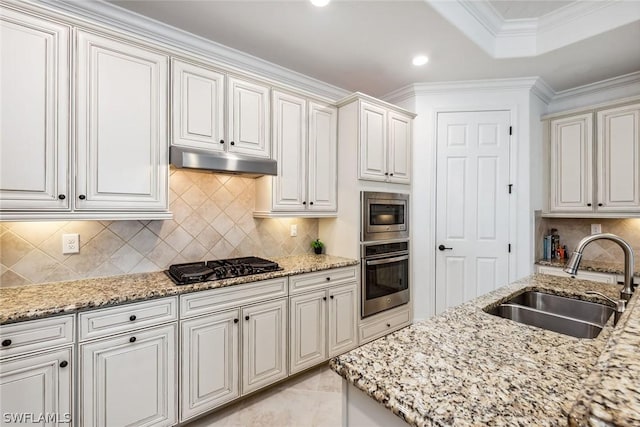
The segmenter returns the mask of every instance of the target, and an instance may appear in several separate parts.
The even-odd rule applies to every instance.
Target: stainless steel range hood
[[[256,178],[265,175],[277,175],[277,161],[269,159],[264,159],[231,153],[223,152],[214,152],[183,147],[171,146],[170,153],[170,160],[173,165],[178,168],[189,168],[214,171],[224,173],[238,174],[244,176]]]

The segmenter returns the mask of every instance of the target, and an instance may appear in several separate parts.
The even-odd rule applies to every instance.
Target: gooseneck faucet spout
[[[633,293],[634,256],[633,248],[623,239],[616,235],[608,233],[602,233],[584,237],[579,243],[564,269],[567,274],[576,275],[582,256],[583,251],[588,244],[596,240],[609,240],[618,244],[622,249],[624,253],[624,284],[620,294],[622,299],[628,302]]]

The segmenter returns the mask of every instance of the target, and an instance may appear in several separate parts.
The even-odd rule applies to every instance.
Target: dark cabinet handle
[[[235,143],[236,142],[232,141],[231,140],[230,145],[234,146],[232,145],[235,145]]]
[[[388,175],[392,176],[395,174],[391,173]]]
[[[245,315],[245,319],[247,322],[250,318],[251,317],[247,315],[246,317]]]
[[[129,340],[129,342],[134,343],[136,341],[136,337],[131,337]]]
[[[334,299],[334,295],[332,295],[331,294],[330,299]]]
[[[222,139],[218,142],[220,142],[220,144],[224,144],[224,140]]]
[[[3,347],[7,347],[11,345],[12,344],[12,340],[10,339],[6,339],[4,340],[3,340],[1,344]]]
[[[306,201],[303,201],[302,204],[305,205],[306,205]]]
[[[324,298],[323,296],[323,300],[326,301],[327,299],[326,295]]]
[[[330,281],[332,279],[330,277],[326,277],[326,281]]]
[[[441,244],[441,245],[438,246],[438,248],[440,251],[451,250],[454,248],[445,247],[445,246]]]
[[[390,173],[386,173],[385,171],[385,176],[388,176],[389,174]]]
[[[591,203],[587,203],[587,206],[590,207],[593,205]]]
[[[236,318],[232,321],[234,321],[234,323],[238,323],[239,321],[240,320]]]
[[[599,207],[603,206],[603,203],[598,203],[598,206],[601,206]]]
[[[63,361],[58,365],[62,368],[64,368],[68,366],[68,362],[67,361]]]
[[[392,326],[390,325],[392,324],[388,323],[386,325],[388,328]]]
[[[66,197],[64,194],[59,194],[58,197],[59,200],[63,200],[67,198]]]
[[[86,198],[86,196],[81,194],[81,195],[78,196],[80,200],[85,200]]]
[[[315,202],[310,202],[310,205],[313,205],[314,203]]]
[[[135,321],[137,319],[136,315],[131,315],[129,318],[130,321]]]

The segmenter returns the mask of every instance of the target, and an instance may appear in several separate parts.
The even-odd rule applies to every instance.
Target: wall
[[[574,250],[581,239],[591,233],[590,228],[591,224],[601,224],[603,233],[612,233],[618,235],[627,241],[633,247],[635,254],[640,254],[640,218],[614,219],[585,219],[563,218],[537,218],[536,225],[536,259],[542,258],[542,236],[549,234],[550,229],[557,228],[561,244],[566,246],[570,252]],[[583,259],[587,260],[623,263],[623,252],[614,242],[599,240],[589,244],[583,254]]]
[[[269,219],[257,219],[252,216],[256,188],[254,179],[206,172],[171,169],[170,183],[170,208],[174,215],[173,220],[159,221],[85,221],[0,223],[0,286],[9,286],[162,270],[175,263],[253,255],[271,257],[311,252],[310,242],[318,236],[318,220],[297,218]],[[63,233],[80,233],[80,254],[61,255],[62,237]],[[298,237],[289,237],[289,224],[298,224]]]

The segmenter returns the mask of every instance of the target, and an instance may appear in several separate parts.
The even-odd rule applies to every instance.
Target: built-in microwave
[[[405,239],[409,238],[409,195],[400,193],[372,192],[364,191],[361,194],[362,224],[361,242],[398,239]]]

